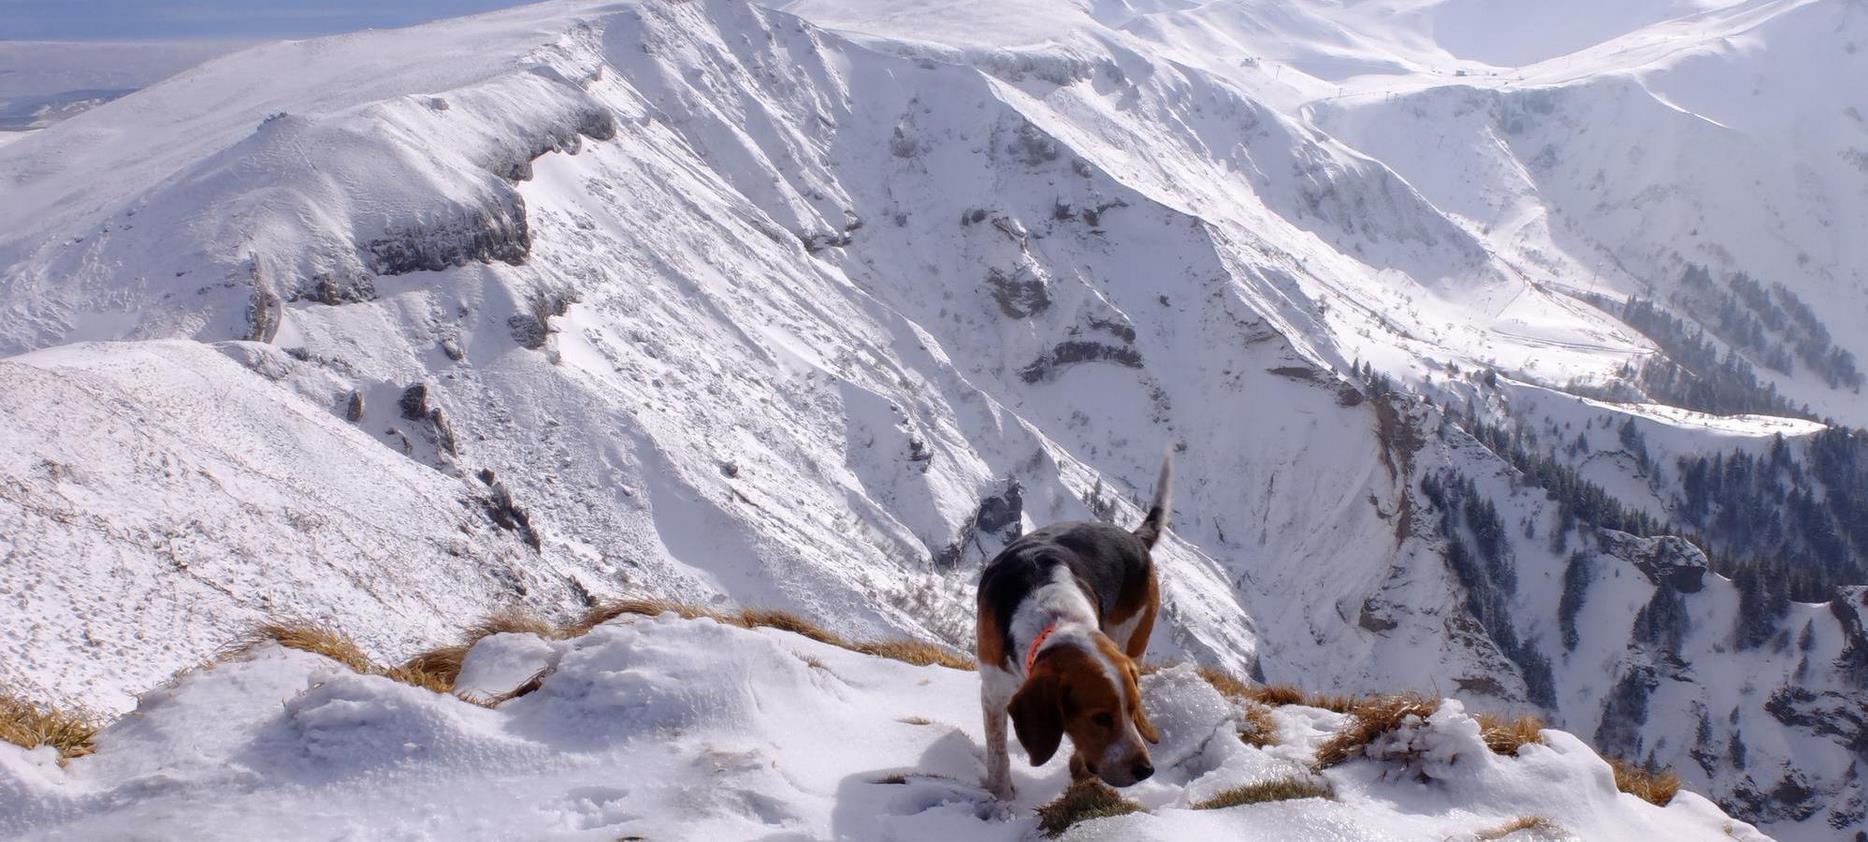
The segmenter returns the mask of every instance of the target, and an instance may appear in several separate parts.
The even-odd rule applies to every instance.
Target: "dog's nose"
[[[1132,767],[1132,771],[1135,781],[1138,782],[1148,779],[1154,773],[1155,769],[1149,761],[1145,760],[1137,760]]]

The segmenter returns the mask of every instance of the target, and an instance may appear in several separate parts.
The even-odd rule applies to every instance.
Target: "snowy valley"
[[[1343,719],[1314,707],[1277,708],[1279,745],[1213,744],[1243,712],[1177,666],[1153,674],[1148,697],[1178,717],[1171,773],[1132,794],[1151,814],[1081,825],[1098,839],[1236,833],[1437,840],[1553,812],[1521,838],[1720,838],[1837,839],[1868,833],[1868,586],[1868,410],[1855,360],[1868,358],[1868,87],[1868,6],[1861,1],[943,0],[565,1],[403,29],[255,45],[0,146],[0,681],[21,697],[122,715],[85,758],[0,747],[2,830],[77,838],[147,822],[323,821],[329,797],[376,802],[345,821],[393,821],[403,836],[679,836],[668,812],[687,809],[695,837],[917,838],[1033,831],[1029,809],[1062,790],[1062,763],[1025,780],[1014,815],[975,814],[976,679],[701,620],[622,620],[579,638],[505,644],[557,667],[536,692],[487,709],[268,647],[194,671],[260,622],[288,618],[344,630],[381,664],[453,641],[461,625],[516,605],[561,622],[622,596],[792,611],[852,639],[908,638],[969,651],[978,565],[1024,529],[1067,518],[1135,522],[1164,447],[1179,459],[1177,520],[1159,549],[1164,613],[1149,657],[1337,695],[1414,692],[1457,699],[1429,726],[1456,755],[1475,740],[1459,711],[1536,714],[1567,733],[1419,784],[1368,760],[1321,772],[1339,798],[1239,811],[1186,811],[1218,790],[1295,769]],[[1663,810],[1618,794],[1587,748],[1679,773],[1688,791]],[[561,810],[462,819],[463,787]],[[816,754],[804,739],[835,721],[869,749]],[[728,779],[712,802],[680,802],[691,781]],[[391,806],[447,803],[430,825]]]

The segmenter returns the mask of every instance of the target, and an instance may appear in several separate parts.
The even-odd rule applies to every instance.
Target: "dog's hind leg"
[[[1142,607],[1135,618],[1135,624],[1127,640],[1117,640],[1128,657],[1139,662],[1145,655],[1155,622],[1159,606],[1159,590],[1155,571],[1150,570],[1148,578],[1148,592]]]

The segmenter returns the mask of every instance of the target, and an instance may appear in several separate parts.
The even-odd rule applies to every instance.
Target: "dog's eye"
[[[1113,728],[1115,723],[1113,715],[1107,712],[1101,712],[1092,716],[1092,722],[1099,727],[1107,729]]]

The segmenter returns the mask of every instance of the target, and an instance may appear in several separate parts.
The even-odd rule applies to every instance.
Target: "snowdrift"
[[[971,672],[870,657],[776,629],[749,629],[670,614],[622,617],[563,641],[514,632],[484,638],[466,655],[462,689],[504,693],[546,669],[535,690],[490,708],[347,669],[325,657],[265,644],[179,677],[98,736],[96,753],[59,764],[55,751],[0,744],[0,832],[35,839],[159,838],[654,839],[1024,839],[1036,834],[1035,807],[1058,796],[1068,775],[1062,753],[1044,768],[1017,767],[1015,804],[993,804],[976,785],[982,772],[976,678]],[[1123,792],[1145,810],[1070,827],[1069,839],[1257,838],[1327,840],[1560,839],[1619,840],[1764,839],[1695,794],[1681,793],[1664,809],[1617,791],[1610,767],[1574,737],[1554,729],[1510,758],[1492,754],[1457,701],[1393,734],[1358,758],[1319,773],[1310,770],[1317,745],[1347,723],[1344,714],[1293,705],[1272,709],[1274,744],[1256,748],[1239,739],[1242,709],[1185,665],[1148,674],[1143,691],[1161,733],[1155,778]],[[1209,809],[1192,806],[1240,785],[1313,776],[1333,795]],[[1509,836],[1482,833],[1515,825],[1527,828]]]

